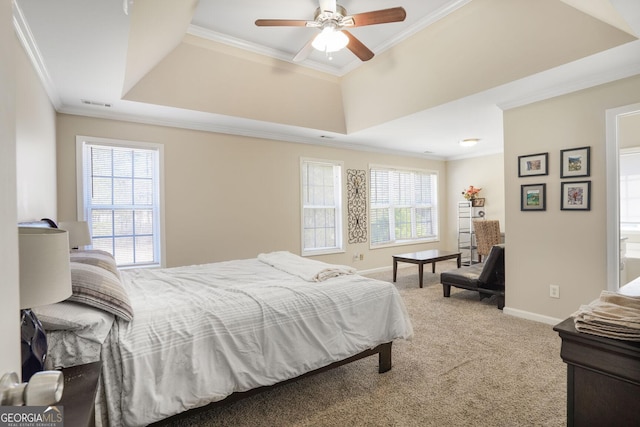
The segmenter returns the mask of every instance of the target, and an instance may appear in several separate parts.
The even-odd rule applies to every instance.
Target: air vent
[[[112,106],[110,103],[106,103],[102,102],[94,101],[84,99],[80,99],[83,104],[88,105],[104,107],[108,108]]]
[[[320,135],[320,138],[327,139],[331,139],[335,138],[333,136],[325,135]]]

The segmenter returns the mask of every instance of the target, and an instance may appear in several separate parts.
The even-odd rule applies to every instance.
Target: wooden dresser
[[[640,425],[640,342],[632,342],[601,337],[576,331],[573,318],[569,318],[554,327],[562,340],[561,357],[567,365],[567,426],[614,426],[619,427]]]

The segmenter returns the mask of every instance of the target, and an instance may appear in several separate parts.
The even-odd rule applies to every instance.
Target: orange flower
[[[462,194],[466,200],[471,200],[475,199],[477,195],[481,190],[483,188],[474,187],[472,184],[469,188],[463,191]]]

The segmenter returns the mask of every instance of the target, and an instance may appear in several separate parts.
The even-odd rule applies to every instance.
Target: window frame
[[[320,159],[315,158],[301,157],[299,167],[299,174],[300,180],[299,184],[300,192],[300,228],[301,256],[311,256],[328,254],[345,253],[344,236],[343,199],[343,181],[342,176],[344,169],[344,161]],[[304,163],[312,163],[330,165],[334,167],[334,190],[336,193],[334,198],[337,202],[335,208],[335,218],[336,222],[335,227],[336,245],[332,247],[321,248],[317,249],[305,249],[305,228],[304,213],[306,208],[304,198]],[[338,168],[337,173],[335,168]]]
[[[369,186],[368,190],[369,230],[369,249],[372,250],[393,247],[409,245],[420,243],[430,243],[440,241],[441,237],[440,225],[442,216],[439,207],[439,193],[440,175],[437,170],[431,170],[415,168],[393,166],[378,164],[370,164],[368,170]],[[371,194],[373,186],[373,180],[371,174],[373,170],[378,170],[395,171],[403,173],[413,173],[426,174],[435,177],[436,183],[432,189],[433,195],[429,208],[435,210],[435,216],[434,236],[426,237],[414,237],[407,239],[393,239],[395,231],[394,229],[395,219],[392,211],[394,208],[407,207],[411,209],[411,227],[412,237],[417,231],[417,227],[415,211],[419,206],[412,201],[409,205],[405,204],[394,205],[392,201],[394,196],[390,190],[389,195],[390,202],[388,202],[390,235],[391,240],[383,243],[374,243],[373,238],[373,231],[374,209],[379,209],[378,207],[374,208]],[[390,181],[388,186],[392,187],[392,182]],[[411,197],[415,197],[415,192]]]
[[[77,196],[77,218],[81,221],[87,221],[91,227],[91,219],[88,214],[89,206],[86,202],[85,186],[88,182],[85,178],[84,171],[85,161],[84,154],[86,145],[98,145],[110,147],[151,150],[156,151],[158,158],[158,166],[154,178],[155,187],[154,192],[159,198],[153,209],[158,211],[154,214],[159,217],[154,222],[153,236],[154,234],[155,262],[148,263],[118,265],[119,269],[136,268],[154,268],[166,266],[165,253],[165,215],[164,194],[165,190],[164,181],[164,144],[145,142],[76,135],[76,174]]]

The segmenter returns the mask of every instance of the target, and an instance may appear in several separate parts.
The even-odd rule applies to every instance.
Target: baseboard
[[[357,274],[362,275],[378,273],[388,271],[392,271],[394,267],[390,266],[380,267],[371,269],[361,270],[357,270]],[[400,272],[404,269],[410,269],[415,270],[415,274],[417,275],[417,270],[414,264],[404,264],[402,265],[398,265],[398,272]],[[425,274],[428,271],[425,267]],[[431,273],[431,270],[429,270],[428,273]],[[454,259],[453,262],[456,263]],[[455,269],[455,263],[454,267]]]
[[[525,311],[504,306],[503,313],[508,315],[547,324],[554,326],[563,321],[565,319],[559,319],[535,313]]]
[[[362,275],[371,274],[388,271],[392,270],[392,267],[388,266],[384,267],[382,267],[371,269],[363,270],[359,270],[358,269],[357,274]]]
[[[505,306],[503,309],[503,313],[512,316],[547,324],[555,326],[563,321],[565,319],[559,319],[539,314],[517,309],[511,308]],[[393,270],[391,266],[386,266],[377,268],[357,271],[358,274],[362,275],[371,274]]]

